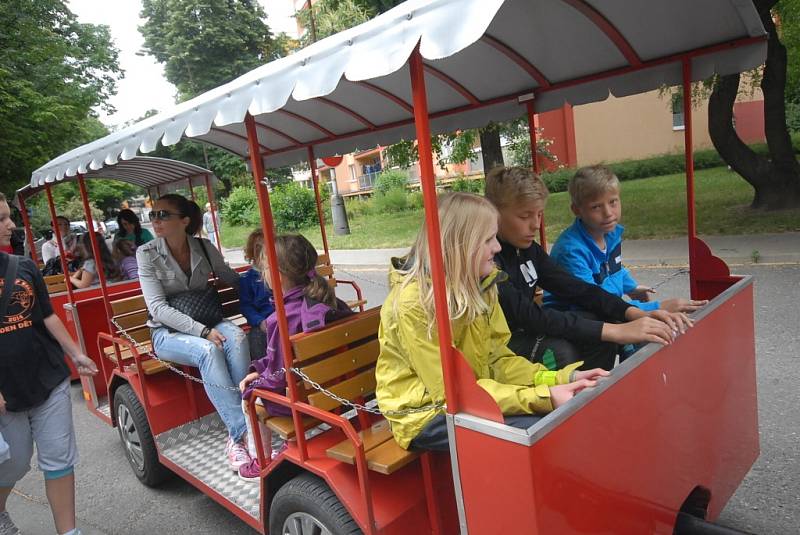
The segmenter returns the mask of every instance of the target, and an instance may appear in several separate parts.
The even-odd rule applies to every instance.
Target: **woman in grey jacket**
[[[177,194],[166,194],[156,201],[150,214],[156,239],[139,247],[136,252],[141,287],[150,316],[148,323],[152,330],[153,350],[158,356],[171,362],[198,367],[208,396],[227,428],[229,436],[225,451],[230,468],[234,471],[250,461],[246,445],[246,426],[237,387],[246,374],[250,363],[249,349],[244,332],[227,319],[212,327],[203,325],[169,305],[167,296],[190,290],[202,289],[206,286],[212,269],[222,280],[238,289],[240,276],[226,265],[220,251],[206,240],[194,237],[203,221],[198,205]]]

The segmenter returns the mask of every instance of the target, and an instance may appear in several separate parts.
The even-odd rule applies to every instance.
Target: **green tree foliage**
[[[408,174],[404,171],[394,169],[396,170],[386,170],[380,173],[377,177],[374,186],[374,191],[377,193],[384,194],[393,190],[397,190],[405,192],[408,181]]]
[[[112,44],[107,26],[80,23],[62,0],[3,0],[0,4],[0,130],[0,186],[8,196],[28,181],[32,171],[57,155],[85,142],[95,139],[99,130],[97,120],[86,120],[93,114],[92,109],[98,106],[110,109],[106,100],[116,92],[116,82],[121,75],[118,63],[118,53]]]
[[[300,43],[304,46],[367,21],[379,14],[389,10],[402,2],[402,0],[320,0],[313,3],[311,10],[307,7],[297,12],[296,18],[306,31],[300,39]]]
[[[238,186],[234,188],[226,199],[222,201],[221,211],[222,217],[227,224],[239,226],[255,224],[258,220],[252,218],[257,217],[258,211],[258,206],[257,193],[253,187]]]
[[[186,100],[234,79],[278,57],[281,53],[265,21],[266,15],[258,2],[251,0],[143,0],[141,15],[147,21],[139,28],[144,38],[144,52],[151,55],[165,66],[166,78],[178,88],[180,100]]]
[[[314,224],[317,220],[316,204],[313,192],[295,182],[291,182],[276,187],[270,195],[271,207],[276,227],[280,231],[296,231]]]
[[[782,42],[786,48],[788,57],[787,66],[786,93],[786,101],[800,106],[800,0],[782,0],[774,7],[779,19],[778,31]]]

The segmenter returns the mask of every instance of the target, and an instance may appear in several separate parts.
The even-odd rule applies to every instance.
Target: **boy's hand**
[[[249,384],[258,378],[259,374],[256,372],[251,372],[240,382],[239,387],[240,391],[243,393]]]
[[[654,294],[657,292],[653,288],[641,285],[637,286],[637,287],[627,294],[631,299],[643,302],[648,302],[650,299],[650,294]]]
[[[586,379],[582,379],[566,384],[553,386],[549,387],[550,393],[550,398],[554,409],[560,407],[574,397],[574,395],[586,388],[596,386],[596,381]]]
[[[609,376],[610,372],[604,369],[600,368],[596,368],[591,370],[583,371],[575,371],[572,376],[572,381],[578,381],[583,379],[587,379],[592,381]]]
[[[622,324],[616,324],[604,323],[602,328],[601,335],[601,340],[621,344],[635,344],[647,342],[653,342],[668,345],[675,338],[676,330],[672,328],[665,322],[648,315]],[[665,311],[653,311],[660,312],[666,313]]]
[[[708,303],[708,300],[691,300],[676,298],[669,299],[663,300],[660,303],[660,308],[669,312],[676,312],[691,313],[701,308]]]
[[[648,312],[648,317],[659,319],[668,325],[673,331],[675,337],[678,333],[683,334],[689,328],[693,326],[693,322],[685,313],[679,312],[669,312],[665,310],[655,310]]]
[[[80,354],[73,358],[73,362],[80,376],[93,376],[98,373],[98,369],[96,365],[93,360],[84,354]]]

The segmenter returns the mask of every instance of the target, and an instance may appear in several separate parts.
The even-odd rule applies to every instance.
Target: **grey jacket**
[[[180,332],[200,336],[205,326],[188,316],[169,306],[166,296],[193,289],[201,289],[206,286],[211,269],[197,238],[187,236],[191,252],[191,276],[189,280],[170,252],[165,239],[160,237],[138,247],[136,251],[140,283],[145,302],[151,318],[147,323],[150,328],[169,327]],[[228,266],[218,249],[207,240],[203,239],[209,258],[218,277],[238,290],[239,284],[239,274]]]

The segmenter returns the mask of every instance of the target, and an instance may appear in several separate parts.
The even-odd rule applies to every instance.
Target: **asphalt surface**
[[[761,454],[758,460],[725,509],[719,523],[757,534],[797,534],[800,523],[800,471],[798,441],[800,430],[800,340],[797,302],[800,298],[800,265],[747,265],[733,267],[732,272],[755,275],[756,281],[756,322]],[[84,410],[79,384],[73,387],[74,415],[81,457],[77,472],[77,513],[80,527],[86,535],[181,534],[247,534],[256,533],[226,510],[182,480],[175,477],[156,490],[140,485],[129,468],[116,432]],[[49,534],[55,532],[45,497],[41,473],[34,468],[17,486],[9,501],[8,509],[25,535]],[[359,283],[371,305],[381,303],[387,292],[385,269],[348,266],[336,271],[339,278],[353,278]],[[687,295],[686,274],[675,275],[676,268],[634,269],[634,274],[642,284],[657,285],[660,297]]]

